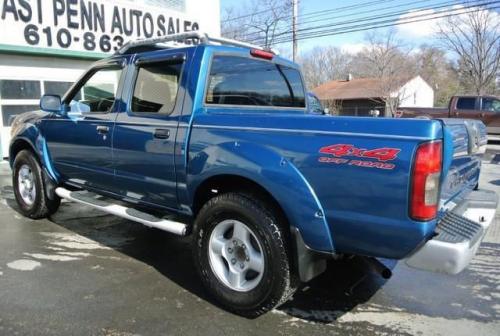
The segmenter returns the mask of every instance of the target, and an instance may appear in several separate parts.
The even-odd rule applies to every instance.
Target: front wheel
[[[60,198],[56,195],[51,199],[47,197],[46,190],[40,165],[30,150],[21,150],[14,159],[12,180],[15,197],[20,210],[24,216],[34,219],[44,218],[54,213],[58,208],[60,204]]]
[[[272,211],[268,210],[262,202],[247,195],[236,193],[227,193],[212,198],[201,210],[196,220],[194,236],[196,245],[193,250],[197,268],[204,284],[213,296],[228,309],[244,316],[253,317],[264,313],[287,300],[295,291],[297,283],[290,269],[290,258],[286,238],[288,236]]]

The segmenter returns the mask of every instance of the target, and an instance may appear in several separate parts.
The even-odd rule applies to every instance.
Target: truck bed
[[[195,119],[190,148],[190,171],[208,172],[214,169],[234,171],[243,167],[251,167],[248,176],[271,188],[280,202],[294,205],[284,211],[290,215],[299,212],[292,221],[306,221],[310,224],[301,227],[305,243],[323,251],[359,254],[399,259],[404,257],[423,241],[433,234],[437,220],[422,222],[412,220],[408,213],[410,187],[409,178],[412,174],[412,162],[416,148],[423,141],[443,140],[448,159],[443,172],[443,182],[451,172],[467,179],[455,185],[453,191],[443,188],[442,199],[443,206],[452,200],[460,189],[465,195],[476,186],[479,170],[479,158],[468,154],[468,135],[463,121],[316,116],[290,115],[286,117],[269,114],[264,118],[257,114],[237,115],[221,110],[205,116],[201,115]],[[264,164],[257,158],[264,158],[269,162],[275,158],[277,164],[282,158],[299,173],[318,199],[325,214],[325,222],[307,214],[316,212],[308,207],[307,193],[302,195],[298,185],[297,193],[281,192],[289,182],[286,175],[279,172],[279,168],[261,170]],[[321,149],[338,144],[349,145],[356,149],[373,150],[384,148],[397,149],[397,154],[394,158],[384,161],[349,154],[337,156],[321,153]],[[227,151],[227,160],[237,164],[226,165],[222,162],[204,161],[203,157],[208,158],[224,147]],[[190,176],[189,184],[195,186],[207,176],[202,175]],[[238,143],[238,150],[229,154],[234,143]],[[210,138],[210,145],[205,141]],[[326,222],[327,228],[322,227]]]

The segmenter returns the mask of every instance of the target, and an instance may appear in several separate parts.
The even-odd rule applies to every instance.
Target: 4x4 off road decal
[[[391,163],[387,163],[387,161],[395,160],[402,149],[382,147],[384,148],[369,149],[357,148],[353,145],[349,144],[337,144],[323,147],[318,151],[322,154],[327,154],[333,156],[323,157],[323,156],[318,159],[319,162],[324,163],[343,164],[362,167],[384,169],[391,170],[395,168],[395,165]],[[347,159],[343,157],[356,157],[361,159]]]

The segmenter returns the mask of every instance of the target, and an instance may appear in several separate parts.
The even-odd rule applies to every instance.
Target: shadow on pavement
[[[322,323],[331,323],[360,304],[368,302],[373,296],[387,281],[377,274],[368,269],[365,263],[357,259],[346,259],[342,260],[329,262],[327,271],[307,284],[295,294],[294,298],[277,309],[291,316],[310,321]],[[384,260],[384,264],[391,269],[395,268],[396,262]]]
[[[467,270],[458,276],[449,276],[412,270],[402,265],[398,266],[393,278],[388,282],[374,272],[358,259],[335,261],[331,261],[327,271],[298,290],[292,299],[277,309],[277,313],[302,320],[320,323],[332,323],[345,314],[354,310],[378,309],[385,312],[401,312],[401,311],[422,316],[457,319],[468,319],[485,322],[500,319],[500,243],[483,242],[478,253]],[[97,211],[91,208],[74,203],[63,202],[60,209],[50,220],[60,227],[99,243],[154,268],[165,277],[196,296],[216,306],[220,307],[213,299],[208,296],[197,275],[191,257],[190,237],[181,238],[159,230],[147,228],[139,224]],[[17,212],[12,187],[3,185],[0,190],[0,196],[8,206]],[[384,260],[384,264],[392,269],[397,265],[394,261]],[[439,299],[435,300],[438,292]]]
[[[396,307],[410,313],[415,313],[425,316],[460,319],[465,318],[484,322],[500,318],[500,254],[500,244],[483,242],[479,251],[469,267],[459,276],[449,276],[412,270],[402,265],[398,267],[393,278],[388,282],[357,259],[336,261],[331,261],[327,271],[298,290],[292,299],[277,309],[278,313],[303,320],[320,323],[330,323],[358,307],[366,310],[367,304],[387,312]],[[63,202],[59,211],[51,218],[52,222],[64,229],[90,239],[154,268],[165,277],[196,296],[214,305],[219,306],[213,299],[208,296],[197,275],[192,261],[190,241],[189,237],[181,238],[159,230],[147,228],[139,224],[106,214],[85,206],[73,203]],[[17,210],[11,186],[2,186],[1,196],[12,209]],[[396,262],[384,260],[384,264],[392,269],[396,266]],[[440,294],[436,302],[436,293]]]
[[[197,275],[191,255],[190,237],[178,237],[159,230],[147,228],[139,224],[106,214],[78,204],[63,202],[58,212],[52,216],[50,220],[61,227],[106,246],[114,249],[127,256],[153,267],[163,275],[188,291],[216,306],[220,307],[212,298],[208,296]],[[366,265],[358,260],[334,261],[330,262],[328,269],[325,273],[299,289],[292,300],[277,309],[291,316],[311,321],[327,323],[332,322],[361,303],[368,301],[386,281],[368,269]],[[3,186],[1,190],[1,196],[13,210],[18,211],[11,186]]]

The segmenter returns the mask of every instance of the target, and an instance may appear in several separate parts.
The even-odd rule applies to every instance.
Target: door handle
[[[170,136],[170,130],[168,129],[155,129],[154,133],[154,137],[158,139],[168,139]]]
[[[96,127],[97,133],[102,134],[107,134],[109,131],[109,127],[107,126],[100,125]]]

